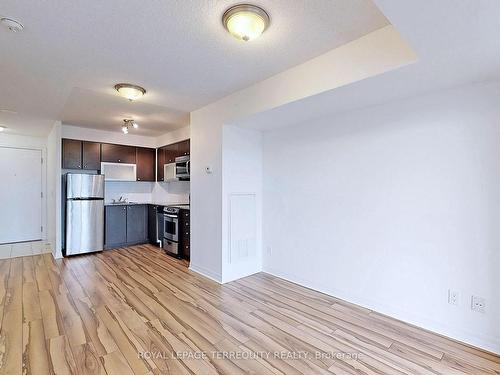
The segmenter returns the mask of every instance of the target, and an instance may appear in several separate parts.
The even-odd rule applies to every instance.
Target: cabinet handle
[[[118,162],[121,162],[121,159],[118,159]]]
[[[140,181],[140,178],[137,178],[138,181]]]
[[[127,208],[128,207],[124,207],[123,210],[126,210]]]

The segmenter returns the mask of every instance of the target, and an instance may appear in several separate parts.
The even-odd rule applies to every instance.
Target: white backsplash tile
[[[131,202],[148,203],[189,203],[190,186],[188,181],[184,181],[164,183],[144,182],[117,182],[107,181],[105,187],[105,202],[111,202],[113,199],[118,200],[121,196]]]
[[[118,200],[121,196],[129,201],[144,203],[152,202],[152,196],[153,188],[155,184],[154,182],[119,182],[107,181],[105,184],[105,202],[110,202],[114,199]]]
[[[189,203],[190,185],[189,181],[177,181],[179,182],[160,183],[156,183],[153,189],[152,197],[152,201],[156,203]]]

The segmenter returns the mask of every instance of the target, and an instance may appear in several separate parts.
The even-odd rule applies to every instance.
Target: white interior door
[[[41,228],[42,222],[42,200],[41,196],[42,186],[41,150],[0,147],[0,244],[5,243],[38,240],[42,238]]]

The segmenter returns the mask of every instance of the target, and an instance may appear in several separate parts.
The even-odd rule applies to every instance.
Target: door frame
[[[42,241],[47,241],[47,173],[47,155],[46,147],[33,145],[25,146],[19,142],[23,142],[20,140],[9,142],[8,138],[4,139],[0,139],[0,148],[11,149],[31,150],[36,151],[40,151],[43,162],[40,163],[41,173],[41,182],[40,191],[42,195],[41,200],[41,212],[40,210],[41,218],[41,223],[43,230],[40,237]],[[19,241],[17,242],[12,242],[14,243],[27,242],[25,241]],[[26,137],[29,138],[35,138],[33,137]]]

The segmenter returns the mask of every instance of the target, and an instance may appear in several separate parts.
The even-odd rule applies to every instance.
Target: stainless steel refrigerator
[[[103,250],[104,242],[104,175],[84,174],[78,174],[68,173],[66,177],[66,229],[65,252],[66,256],[70,255],[94,252]]]

